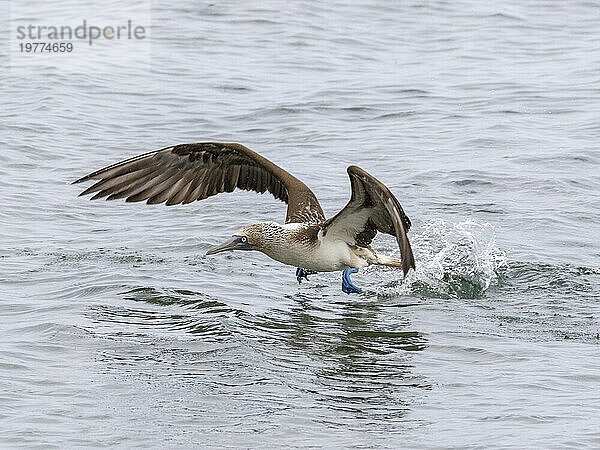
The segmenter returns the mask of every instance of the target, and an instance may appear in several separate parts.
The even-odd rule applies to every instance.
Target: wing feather
[[[177,192],[172,195],[166,202],[166,205],[169,206],[176,205],[182,202],[185,197],[189,192],[190,185],[191,185],[193,180],[187,178],[183,178],[181,184],[182,187],[178,188]]]
[[[237,189],[249,190],[261,193],[268,191],[276,198],[289,204],[285,222],[323,222],[325,218],[321,207],[313,192],[302,182],[278,166],[244,146],[233,143],[195,143],[174,146],[143,154],[109,166],[79,179],[74,183],[96,180],[95,184],[83,191],[81,195],[96,193],[92,199],[105,197],[112,199],[125,198],[127,202],[145,201],[149,204],[162,203],[169,205],[190,203],[224,192],[231,192]]]
[[[405,275],[411,268],[415,269],[415,261],[407,234],[411,226],[411,222],[398,201],[385,185],[365,171],[356,166],[351,166],[347,169],[350,178],[352,191],[351,198],[347,205],[337,214],[322,225],[323,235],[335,239],[343,239],[350,244],[362,247],[368,247],[378,231],[395,236],[401,253],[402,267]]]
[[[181,204],[188,204],[194,201],[199,200],[200,192],[203,187],[202,183],[203,177],[202,173],[198,174],[192,181],[192,185],[190,186],[190,190]]]
[[[176,196],[181,188],[187,183],[186,176],[180,177],[179,173],[172,178],[164,182],[166,183],[169,182],[163,191],[151,198],[148,202],[154,204],[166,203],[168,204],[171,199]]]
[[[159,174],[157,176],[146,181],[142,187],[142,189],[135,194],[127,197],[125,202],[136,202],[141,201],[148,200],[159,192],[160,188],[161,190],[164,185],[163,184],[165,180],[169,180],[173,175],[173,170],[172,169]]]
[[[156,177],[161,171],[155,169],[144,176],[119,187],[119,190],[112,194],[107,197],[107,200],[112,200],[116,199],[125,198],[136,194],[140,192],[148,187],[148,181]]]

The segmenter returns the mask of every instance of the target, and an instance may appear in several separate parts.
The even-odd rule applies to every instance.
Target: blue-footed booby
[[[385,185],[357,166],[348,167],[352,193],[348,204],[333,217],[327,219],[314,193],[301,181],[270,161],[242,145],[234,143],[192,143],[173,146],[143,154],[109,166],[78,179],[74,183],[99,180],[79,195],[96,193],[91,199],[107,197],[107,200],[125,198],[127,202],[145,201],[149,204],[167,203],[166,205],[186,204],[218,194],[239,189],[263,193],[267,191],[288,205],[285,223],[265,222],[242,227],[226,242],[208,250],[207,255],[234,250],[257,250],[282,263],[297,267],[296,274],[298,282],[316,272],[342,271],[342,290],[347,293],[362,292],[351,280],[349,275],[371,264],[402,268],[405,276],[415,264],[407,234],[412,224],[398,201]],[[369,245],[378,231],[396,237],[402,260],[377,254]]]

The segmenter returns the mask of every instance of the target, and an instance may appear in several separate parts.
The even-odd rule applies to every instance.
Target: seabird
[[[127,202],[145,201],[149,204],[167,203],[166,205],[186,204],[224,192],[230,192],[239,189],[261,193],[267,191],[288,205],[285,223],[265,222],[241,227],[227,242],[209,249],[206,255],[235,250],[257,250],[282,263],[297,267],[296,274],[298,282],[317,272],[342,271],[342,290],[346,293],[363,292],[350,280],[350,274],[372,264],[402,268],[405,275],[416,266],[407,234],[412,224],[398,201],[385,185],[356,165],[347,168],[352,190],[350,202],[334,216],[327,220],[315,195],[305,184],[277,165],[242,145],[235,143],[192,143],[173,146],[143,154],[109,166],[78,179],[74,183],[99,180],[79,195],[95,194],[91,200],[105,197],[109,200],[125,198]],[[396,237],[402,260],[377,254],[369,245],[378,231]]]

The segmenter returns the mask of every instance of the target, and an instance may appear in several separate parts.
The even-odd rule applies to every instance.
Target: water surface
[[[334,3],[154,3],[151,73],[120,68],[100,74],[73,74],[50,68],[38,74],[17,77],[2,66],[0,154],[0,440],[3,446],[241,447],[310,446],[505,448],[600,447],[600,244],[600,181],[597,5],[589,2],[510,2],[497,6],[471,1],[392,4],[388,2]],[[251,193],[224,194],[183,208],[82,200],[71,181],[109,163],[171,144],[209,140],[241,142],[293,172],[316,192],[328,217],[338,211],[350,197],[346,166],[356,164],[376,175],[395,193],[414,224],[410,234],[418,269],[403,281],[400,271],[370,267],[352,278],[365,292],[351,297],[340,292],[340,274],[321,274],[298,286],[293,270],[254,252],[204,257],[205,251],[247,223],[284,219],[285,206],[272,198]],[[377,251],[398,255],[393,239],[383,235],[374,243]]]

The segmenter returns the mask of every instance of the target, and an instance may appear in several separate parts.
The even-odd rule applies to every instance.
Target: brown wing
[[[295,222],[321,222],[325,220],[321,206],[313,193],[306,185],[283,169],[256,153],[240,144],[230,143],[193,143],[169,147],[134,157],[99,170],[75,181],[79,183],[93,179],[98,181],[79,195],[84,195],[96,192],[92,199],[105,197],[109,200],[124,198],[129,202],[145,201],[149,204],[166,203],[167,205],[186,204],[224,192],[233,192],[236,188],[261,193],[268,191],[276,198],[288,204],[286,223]]]
[[[402,266],[405,275],[410,268],[415,268],[414,258],[410,244],[406,234],[410,230],[411,223],[398,201],[385,185],[357,166],[350,166],[347,170],[350,178],[352,192],[350,201],[340,212],[323,224],[323,236],[343,239],[347,242],[362,247],[367,247],[378,231],[395,236],[401,252]]]

